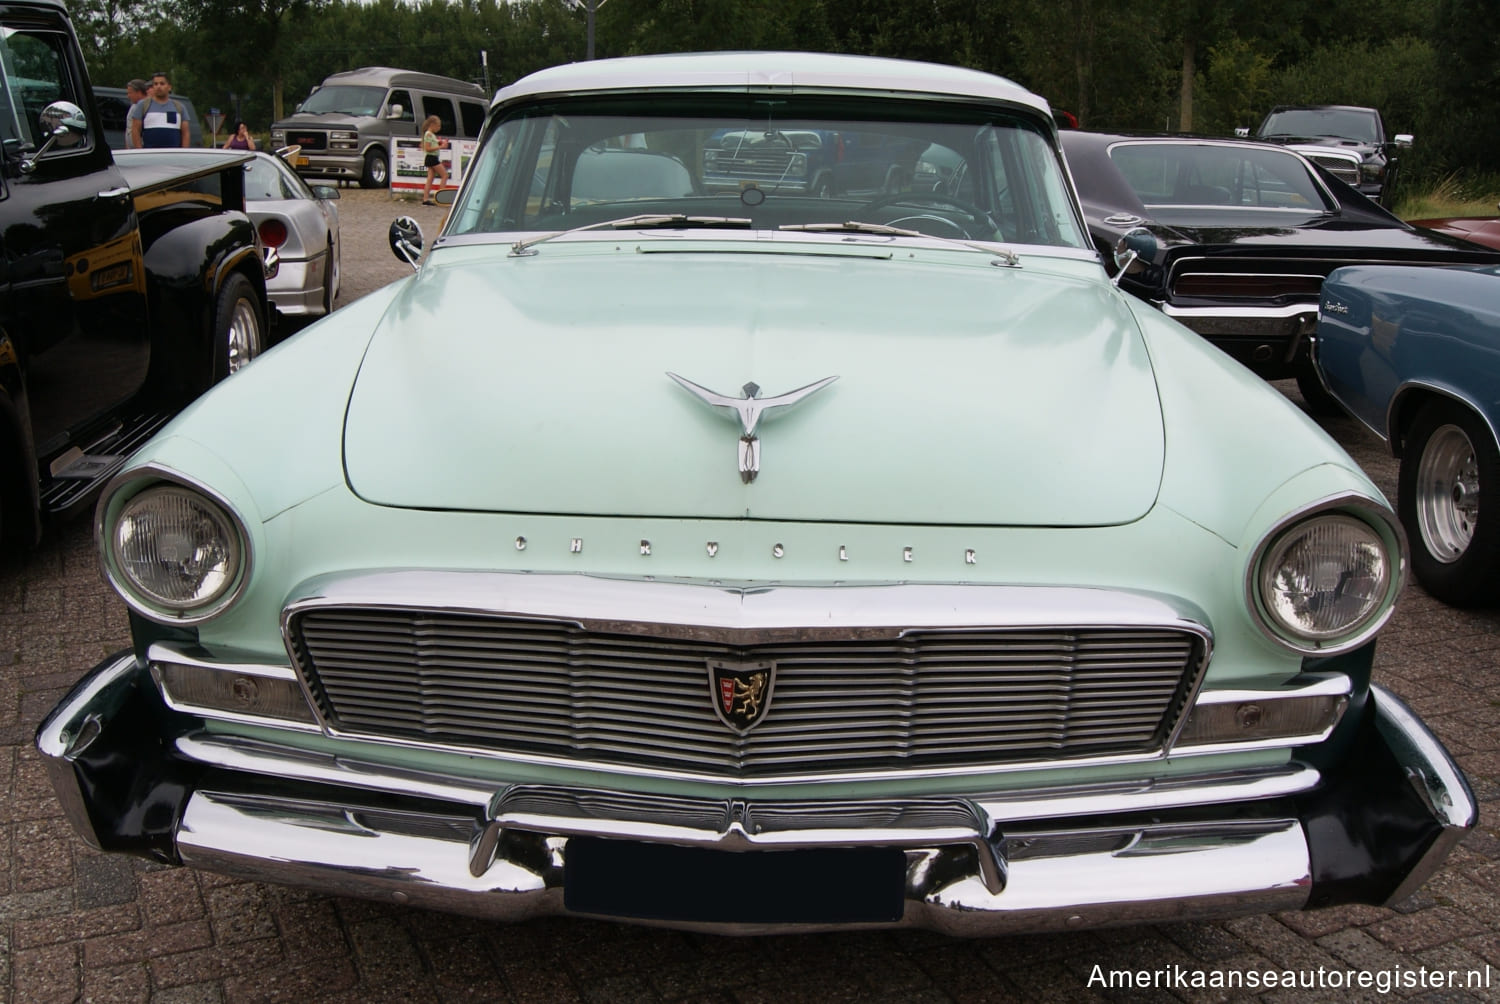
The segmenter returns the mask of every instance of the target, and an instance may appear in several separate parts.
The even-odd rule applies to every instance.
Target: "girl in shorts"
[[[437,179],[439,192],[446,186],[447,182],[446,166],[441,161],[439,151],[448,147],[448,140],[438,136],[437,132],[441,124],[438,116],[430,115],[423,122],[422,147],[426,172],[422,205],[431,206],[436,204],[431,197],[434,180]]]

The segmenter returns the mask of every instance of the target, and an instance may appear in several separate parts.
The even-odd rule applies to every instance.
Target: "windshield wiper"
[[[913,230],[859,221],[848,221],[840,223],[787,224],[777,228],[781,231],[790,231],[832,233],[852,233],[912,237],[946,242],[1000,257],[1006,266],[1018,267],[1021,261],[1014,251],[1004,247],[996,248],[975,242],[928,234]]]
[[[633,216],[599,222],[547,234],[533,239],[514,242],[510,254],[514,256],[530,253],[539,244],[568,235],[588,231],[605,229],[698,228],[734,228],[749,229],[753,222],[748,218],[697,216],[682,214],[641,214]]]

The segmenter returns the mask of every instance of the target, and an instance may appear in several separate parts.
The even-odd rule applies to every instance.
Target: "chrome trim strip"
[[[995,822],[1126,812],[1144,812],[1168,808],[1274,798],[1310,791],[1321,781],[1319,771],[1296,762],[1166,777],[1146,776],[1080,784],[1065,784],[1014,791],[991,791],[968,795]],[[304,750],[253,738],[199,732],[178,737],[174,750],[183,757],[208,766],[295,781],[304,780],[402,796],[441,800],[485,809],[505,783],[486,784],[482,779],[395,767],[354,756]],[[729,779],[720,785],[725,791],[753,791],[773,782]],[[800,780],[802,784],[821,786],[839,778],[824,775]],[[592,775],[601,771],[595,765],[574,765]],[[779,786],[798,787],[798,782],[780,781]]]
[[[967,846],[908,849],[905,909],[899,922],[867,926],[916,927],[969,936],[1283,911],[1304,906],[1311,887],[1310,854],[1297,821],[1275,819],[1255,822],[1213,820],[1187,825],[1143,826],[1129,833],[1108,827],[1098,832],[1114,846],[1075,850],[1079,830],[1033,836],[1039,847],[1011,863],[1004,893],[989,891]],[[340,895],[352,895],[507,920],[567,913],[562,893],[567,837],[517,832],[476,858],[478,819],[404,813],[294,799],[198,792],[188,801],[176,844],[184,864],[238,876],[305,886]],[[852,925],[677,923],[669,926],[722,933],[756,933],[846,928]],[[260,855],[263,847],[279,847],[277,858]]]
[[[1389,509],[1367,496],[1349,493],[1327,497],[1305,505],[1283,516],[1262,535],[1250,552],[1250,559],[1245,566],[1244,597],[1251,622],[1264,637],[1293,652],[1312,655],[1335,655],[1353,650],[1373,638],[1394,613],[1395,602],[1405,582],[1408,564],[1408,547],[1404,529]],[[1342,511],[1356,515],[1377,530],[1383,526],[1395,541],[1397,553],[1393,557],[1396,563],[1383,612],[1354,634],[1335,644],[1321,645],[1300,645],[1278,633],[1265,619],[1258,600],[1257,573],[1269,543],[1294,524],[1320,513]]]
[[[1160,777],[1049,788],[1034,788],[1021,792],[973,796],[989,818],[998,824],[1055,818],[1153,811],[1199,805],[1228,804],[1290,796],[1314,790],[1322,780],[1318,770],[1296,762],[1270,767],[1241,769],[1175,777]]]
[[[297,665],[287,629],[292,616],[300,611],[333,606],[487,614],[553,620],[597,631],[638,631],[644,623],[663,636],[692,640],[729,638],[754,643],[841,636],[854,627],[865,637],[896,639],[913,630],[973,628],[980,631],[1011,627],[1164,628],[1197,634],[1209,647],[1213,639],[1206,614],[1182,600],[1143,592],[1069,587],[996,585],[709,583],[609,578],[578,573],[529,573],[420,570],[358,573],[316,578],[294,589],[282,613],[281,627],[291,665]]]
[[[1175,319],[1278,320],[1292,320],[1303,314],[1316,314],[1318,310],[1317,302],[1307,301],[1277,306],[1229,306],[1183,307],[1164,302],[1161,309],[1166,315]]]
[[[255,662],[227,661],[216,661],[206,651],[200,655],[188,651],[185,646],[164,642],[156,642],[149,646],[147,652],[147,663],[168,662],[204,670],[242,674],[295,682],[298,676],[290,665]]]
[[[132,610],[150,620],[172,626],[196,625],[213,618],[237,602],[252,579],[255,569],[255,554],[247,524],[236,508],[219,492],[205,483],[162,464],[151,462],[138,466],[130,467],[115,475],[101,492],[95,511],[95,541],[103,574],[111,587]],[[131,484],[137,485],[131,497],[159,482],[168,482],[197,492],[220,507],[232,522],[239,537],[243,558],[238,580],[227,593],[201,610],[177,615],[153,607],[137,596],[114,571],[112,537],[105,525],[106,516],[123,488]]]
[[[378,571],[315,578],[292,590],[281,615],[281,633],[294,671],[298,665],[291,629],[292,617],[304,611],[340,606],[482,614],[552,620],[593,631],[639,634],[645,625],[658,637],[719,640],[745,644],[843,637],[853,627],[865,638],[899,638],[911,630],[973,628],[980,631],[1011,627],[1152,628],[1179,630],[1199,637],[1204,649],[1184,697],[1185,710],[1195,702],[1212,656],[1213,639],[1206,615],[1183,601],[1153,594],[1088,588],[901,584],[867,585],[707,584],[607,578],[589,575],[422,570]],[[909,770],[885,769],[823,773],[789,773],[744,780],[745,784],[775,785],[805,781],[862,780],[955,777],[1154,762],[1163,759],[1187,719],[1182,713],[1158,750],[1127,754]],[[540,754],[506,752],[335,729],[302,672],[297,671],[304,692],[325,734],[334,738],[538,765],[588,769],[637,777],[723,781],[723,773],[587,762]]]
[[[1273,689],[1225,689],[1205,690],[1200,695],[1196,705],[1213,705],[1252,701],[1268,701],[1299,698],[1333,696],[1347,696],[1353,692],[1353,683],[1347,675],[1340,673],[1314,675],[1304,684]]]
[[[1477,803],[1466,780],[1440,741],[1406,704],[1385,688],[1371,684],[1376,710],[1376,728],[1406,772],[1414,789],[1442,828],[1438,836],[1406,878],[1386,902],[1387,906],[1395,905],[1410,895],[1436,872],[1451,851],[1476,824],[1478,816]]]

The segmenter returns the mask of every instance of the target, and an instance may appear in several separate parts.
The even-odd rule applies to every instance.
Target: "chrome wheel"
[[[260,353],[262,347],[259,319],[253,303],[241,297],[234,304],[225,333],[225,343],[228,374],[233,374],[247,364]]]
[[[1480,481],[1475,449],[1464,431],[1456,425],[1444,424],[1435,430],[1423,449],[1418,465],[1415,488],[1416,515],[1424,545],[1435,560],[1445,563],[1455,562],[1463,556],[1472,542],[1479,515]]]

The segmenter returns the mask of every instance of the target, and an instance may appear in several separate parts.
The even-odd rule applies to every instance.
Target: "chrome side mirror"
[[[309,187],[317,200],[323,201],[340,200],[341,196],[339,189],[333,186],[321,185],[314,185]]]
[[[1154,257],[1159,249],[1158,242],[1152,233],[1143,227],[1136,227],[1127,232],[1117,241],[1113,250],[1113,255],[1116,272],[1113,281],[1116,286],[1125,275],[1141,271],[1146,265],[1145,259]]]
[[[39,148],[22,160],[20,167],[25,174],[34,171],[38,160],[54,146],[65,149],[79,145],[88,134],[89,128],[85,115],[79,106],[69,101],[59,100],[48,104],[38,116],[40,132],[44,140]]]
[[[1239,138],[1248,138],[1250,134],[1250,131],[1248,127],[1235,127],[1235,136]]]
[[[1415,137],[1411,134],[1396,134],[1394,138],[1394,142],[1397,148],[1403,149],[1407,149],[1412,147]]]
[[[392,222],[389,229],[388,238],[391,249],[398,259],[405,261],[415,269],[418,269],[424,241],[420,226],[411,216],[401,216]]]

